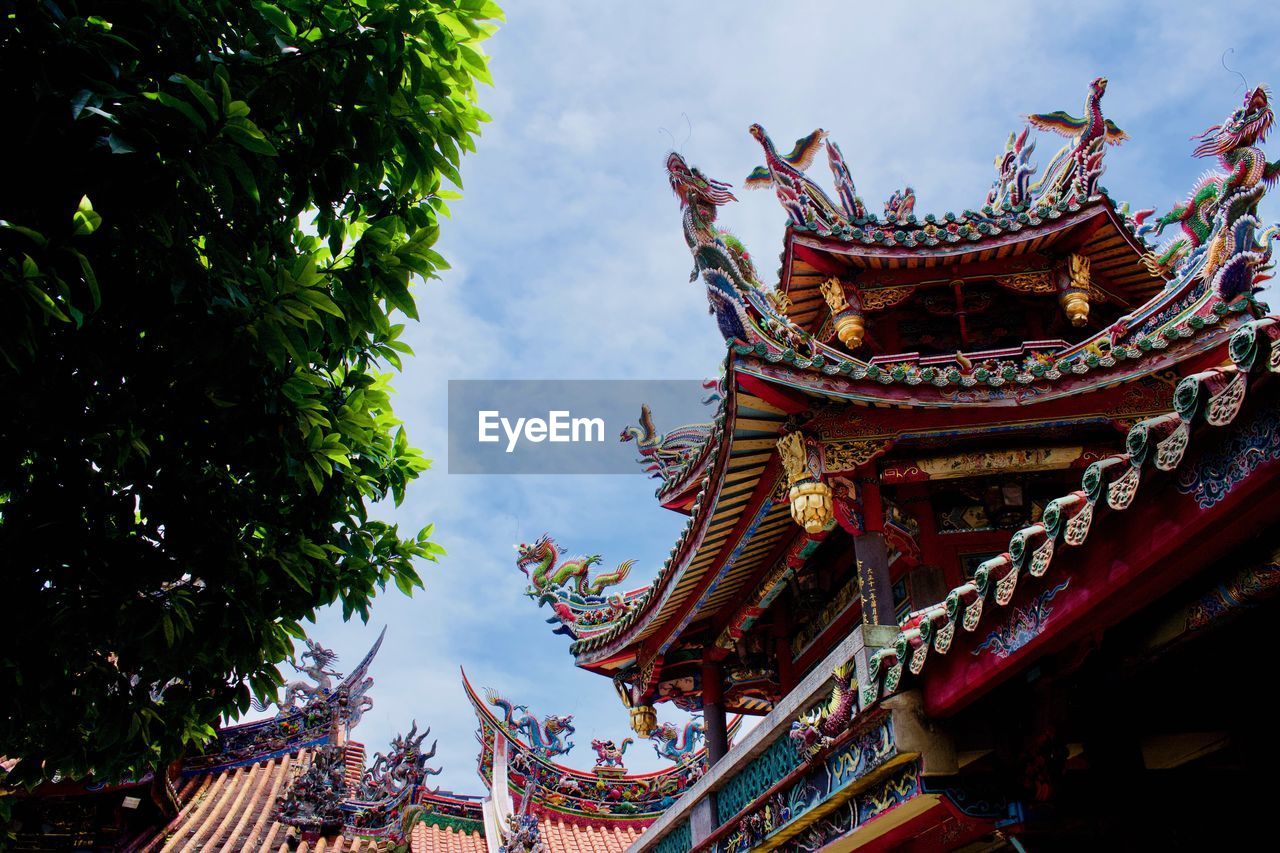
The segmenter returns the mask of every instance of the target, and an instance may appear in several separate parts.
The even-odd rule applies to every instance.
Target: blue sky
[[[1191,159],[1188,137],[1223,119],[1242,99],[1241,81],[1219,65],[1223,51],[1252,84],[1280,81],[1280,55],[1273,47],[1280,11],[1264,5],[1075,3],[1068,10],[1027,3],[914,4],[790,3],[621,3],[506,0],[508,20],[489,45],[496,86],[481,95],[494,120],[464,164],[465,196],[444,226],[440,249],[454,265],[442,280],[416,288],[423,321],[406,335],[418,354],[396,381],[398,410],[414,442],[436,460],[399,509],[380,510],[412,530],[433,521],[449,557],[421,569],[427,587],[410,599],[390,590],[379,598],[368,626],[326,612],[311,633],[352,666],[386,623],[387,641],[373,670],[375,705],[355,735],[374,750],[415,719],[434,728],[443,787],[479,793],[473,719],[460,685],[458,666],[465,666],[475,684],[499,689],[541,714],[573,712],[579,728],[571,763],[591,765],[590,738],[627,736],[627,718],[608,680],[574,669],[565,637],[552,635],[514,566],[513,543],[550,531],[571,553],[602,553],[606,567],[635,557],[634,585],[648,583],[675,540],[682,518],[655,505],[652,481],[640,476],[489,477],[446,475],[446,380],[492,378],[705,378],[715,375],[724,352],[700,286],[687,281],[691,266],[662,162],[674,143],[692,164],[738,188],[739,203],[725,208],[720,219],[746,242],[766,280],[774,281],[784,216],[772,194],[741,190],[742,179],[761,159],[746,127],[759,120],[781,146],[821,126],[841,145],[861,195],[876,212],[894,189],[912,184],[920,214],[980,206],[994,175],[992,161],[1024,113],[1065,109],[1078,115],[1091,78],[1109,77],[1104,111],[1134,138],[1107,154],[1103,184],[1121,199],[1166,210],[1211,163]],[[641,743],[626,756],[633,771],[658,768],[652,749]],[[1041,135],[1035,157],[1043,166],[1061,140]],[[682,718],[664,705],[660,719]]]

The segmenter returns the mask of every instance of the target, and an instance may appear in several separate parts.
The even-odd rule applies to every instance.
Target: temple
[[[1255,296],[1269,275],[1275,229],[1258,225],[1257,202],[1280,172],[1259,147],[1274,120],[1265,88],[1254,89],[1224,121],[1198,136],[1194,153],[1216,166],[1164,216],[1117,203],[1100,184],[1109,148],[1128,136],[1101,112],[1106,79],[1092,82],[1081,118],[1062,111],[1028,116],[999,153],[994,183],[978,210],[919,216],[914,188],[903,188],[876,213],[859,197],[842,150],[819,129],[783,154],[759,124],[749,129],[764,158],[745,183],[776,195],[787,216],[777,286],[766,286],[745,246],[718,222],[734,191],[672,153],[666,163],[694,266],[727,349],[712,423],[660,433],[647,406],[633,437],[663,507],[687,515],[687,524],[648,587],[611,594],[632,564],[593,577],[595,557],[564,559],[550,537],[520,547],[519,566],[580,667],[611,678],[639,736],[652,732],[662,702],[702,714],[711,768],[635,842],[632,851],[1064,849],[1129,840],[1162,849],[1225,833],[1213,793],[1231,801],[1231,831],[1266,833],[1264,800],[1280,745],[1272,728],[1246,709],[1268,707],[1253,649],[1269,643],[1280,579],[1274,488],[1280,449],[1280,323]],[[1034,129],[1067,137],[1042,170],[1034,163]],[[734,747],[725,736],[730,713],[763,717]],[[825,152],[835,192],[824,190],[806,170]]]
[[[1258,224],[1258,202],[1280,173],[1259,148],[1274,120],[1265,88],[1248,91],[1240,107],[1198,137],[1194,153],[1215,167],[1163,216],[1117,203],[1100,184],[1109,147],[1128,138],[1101,110],[1107,80],[1093,81],[1080,118],[1062,111],[1033,115],[1006,142],[980,209],[918,217],[914,188],[897,190],[877,214],[861,200],[840,148],[816,130],[783,155],[759,124],[749,130],[764,159],[745,184],[775,194],[787,216],[777,285],[765,286],[745,245],[717,223],[734,190],[671,153],[666,163],[694,268],[726,348],[711,422],[660,432],[648,406],[621,438],[634,442],[662,505],[688,521],[649,585],[619,592],[635,561],[568,556],[551,535],[518,546],[517,567],[580,667],[611,679],[636,734],[671,766],[637,775],[624,766],[635,739],[593,740],[594,765],[582,770],[563,763],[574,746],[572,715],[544,714],[460,678],[478,721],[478,797],[433,788],[435,746],[417,722],[370,758],[351,733],[372,705],[370,668],[383,638],[343,677],[333,652],[309,640],[274,717],[221,728],[208,748],[140,780],[58,780],[32,792],[8,791],[16,849],[360,851],[507,853],[949,850],[1172,849],[1228,837],[1266,838],[1270,785],[1280,753],[1265,676],[1280,587],[1280,502],[1274,499],[1280,447],[1280,321],[1255,297],[1270,274],[1274,228]],[[1068,138],[1040,170],[1032,129]],[[807,174],[819,152],[831,167],[831,193]],[[682,726],[658,720],[663,704],[695,715]]]
[[[296,668],[308,678],[290,682],[273,718],[224,727],[206,750],[174,764],[166,773],[122,781],[57,781],[30,792],[6,791],[13,799],[14,850],[119,850],[142,853],[194,850],[281,851],[408,851],[412,853],[621,853],[700,778],[708,766],[700,721],[693,720],[680,729],[670,724],[653,731],[651,747],[672,766],[652,773],[630,774],[623,762],[633,739],[594,741],[595,766],[583,771],[558,762],[574,748],[572,715],[536,715],[489,689],[481,696],[463,674],[460,683],[477,716],[478,771],[485,793],[477,797],[442,791],[428,784],[441,770],[430,766],[437,745],[416,722],[385,751],[367,757],[364,745],[349,736],[373,704],[369,671],[384,636],[346,677],[332,669],[338,656],[310,640]],[[739,730],[740,717],[728,723],[730,738]]]

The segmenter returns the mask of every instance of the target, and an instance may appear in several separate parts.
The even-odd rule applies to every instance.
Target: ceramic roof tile
[[[461,832],[456,829],[418,823],[411,832],[410,847],[412,853],[487,853],[487,845],[482,835],[478,832]]]

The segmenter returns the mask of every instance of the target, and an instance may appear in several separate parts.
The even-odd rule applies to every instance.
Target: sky
[[[574,713],[578,742],[567,763],[591,767],[590,739],[628,736],[628,716],[607,679],[574,668],[566,637],[552,634],[514,565],[513,545],[549,531],[570,554],[600,553],[605,567],[637,559],[628,587],[648,584],[675,541],[684,518],[658,506],[645,476],[480,476],[447,474],[446,383],[448,379],[702,379],[715,376],[725,353],[681,235],[679,209],[662,165],[672,147],[710,176],[735,184],[739,202],[723,209],[719,220],[743,239],[768,283],[774,282],[785,217],[771,191],[742,191],[742,179],[763,158],[746,128],[758,120],[782,148],[820,126],[841,146],[860,194],[875,212],[894,190],[910,183],[917,193],[916,214],[979,207],[994,177],[993,160],[1025,113],[1063,109],[1079,116],[1090,79],[1109,77],[1103,111],[1133,138],[1107,153],[1103,186],[1135,207],[1169,208],[1212,163],[1192,159],[1190,138],[1237,108],[1245,90],[1221,59],[1254,84],[1280,81],[1280,53],[1273,48],[1280,10],[1263,4],[1081,2],[1054,9],[1042,3],[891,4],[710,2],[636,3],[505,0],[507,21],[488,45],[495,86],[481,91],[481,103],[494,119],[463,164],[464,198],[453,205],[438,247],[454,268],[415,291],[423,320],[405,333],[417,353],[396,381],[396,408],[414,443],[435,460],[399,508],[376,508],[411,533],[431,521],[449,556],[420,568],[426,586],[409,599],[392,589],[378,597],[368,626],[326,610],[310,634],[341,655],[337,669],[354,665],[386,624],[388,637],[372,669],[374,706],[354,734],[372,753],[416,720],[439,738],[436,782],[446,789],[477,794],[475,721],[460,684],[460,666],[476,686],[496,689],[538,713]],[[663,766],[644,742],[628,751],[625,763],[636,773]],[[1040,135],[1034,158],[1042,167],[1063,140]],[[1275,221],[1280,207],[1263,202],[1263,221]],[[662,704],[659,720],[686,718]],[[824,163],[810,174],[830,187]],[[660,430],[676,426],[654,411]]]

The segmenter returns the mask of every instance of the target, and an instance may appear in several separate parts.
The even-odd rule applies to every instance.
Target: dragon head
[[[1269,96],[1265,87],[1259,86],[1247,93],[1240,108],[1236,109],[1223,123],[1210,128],[1194,139],[1203,140],[1193,152],[1196,157],[1220,156],[1237,149],[1252,146],[1265,140],[1274,119],[1274,114],[1269,105]]]
[[[318,669],[323,669],[338,660],[338,654],[309,638],[305,638],[306,650],[300,654],[300,658],[304,660],[310,658]]]
[[[549,736],[554,736],[562,732],[568,735],[574,734],[576,730],[572,723],[573,715],[560,716],[552,714],[545,717],[545,730]]]
[[[650,734],[650,738],[660,741],[673,741],[677,739],[678,733],[676,726],[670,722],[664,722],[659,726]]]
[[[737,200],[731,191],[731,185],[709,178],[698,169],[689,165],[679,153],[673,152],[667,158],[666,165],[671,186],[683,207],[695,202],[718,206]]]
[[[517,547],[517,566],[527,577],[530,573],[530,567],[543,561],[549,551],[554,551],[554,544],[549,535],[545,534],[531,544],[521,542]]]

